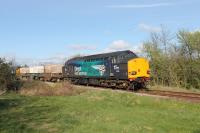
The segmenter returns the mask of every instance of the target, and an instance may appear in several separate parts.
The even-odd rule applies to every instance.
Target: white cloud
[[[143,44],[141,43],[138,44],[132,47],[132,51],[135,53],[140,55],[141,53],[142,55]]]
[[[112,42],[108,47],[107,49],[106,47],[106,51],[112,51],[125,50],[130,49],[132,47],[131,44],[123,40],[116,40]]]
[[[65,64],[63,63],[67,60],[68,56],[68,55],[60,53],[61,54],[55,54],[46,58],[38,58],[30,57],[32,58],[20,57],[16,57],[15,60],[18,65],[23,65],[34,66],[38,65],[53,64]]]
[[[140,44],[134,45],[124,40],[117,40],[113,41],[109,46],[108,44],[108,47],[103,51],[108,52],[120,51],[125,50],[130,50],[137,54],[140,54],[142,49],[142,44]]]
[[[141,28],[142,31],[149,32],[160,32],[161,31],[161,27],[159,27],[148,25],[144,23],[140,23],[138,26],[140,30]]]
[[[70,48],[73,50],[95,50],[96,48],[96,46],[92,45],[76,44],[72,44],[74,45],[70,45]]]
[[[17,56],[14,52],[12,53],[0,53],[0,58],[5,58],[6,61],[9,62],[11,61],[17,65],[26,65],[31,66],[43,64],[62,64],[67,60],[68,56],[66,53],[56,53],[53,55],[48,56],[50,57],[42,58],[26,57],[21,57]]]
[[[39,59],[36,61],[40,64],[62,64],[67,60],[67,56],[63,54],[57,54],[48,58],[40,59]]]
[[[135,9],[140,8],[152,8],[157,7],[170,6],[174,4],[171,3],[156,3],[152,4],[134,4],[120,5],[109,5],[105,7],[110,8],[131,8]]]

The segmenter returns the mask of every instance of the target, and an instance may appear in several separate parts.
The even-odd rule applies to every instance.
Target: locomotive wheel
[[[131,90],[135,91],[135,85],[132,81],[132,83],[130,83],[129,87],[128,85],[128,90]]]
[[[143,82],[144,83],[138,83],[137,85],[137,89],[147,89],[147,84]]]

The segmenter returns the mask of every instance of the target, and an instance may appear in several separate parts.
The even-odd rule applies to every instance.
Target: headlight
[[[136,75],[138,73],[135,71],[133,71],[128,73],[131,75]]]

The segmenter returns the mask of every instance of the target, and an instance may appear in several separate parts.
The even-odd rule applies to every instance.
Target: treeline
[[[160,85],[169,86],[183,87],[188,89],[193,88],[195,88],[200,89],[200,31],[190,32],[191,31],[182,30],[178,31],[175,35],[170,34],[170,32],[164,28],[162,28],[162,30],[158,33],[151,33],[151,35],[150,39],[143,44],[143,51],[150,61],[152,78],[152,84]]]
[[[8,62],[4,59],[0,58],[0,90],[3,91],[13,90],[17,90],[20,84],[20,82],[16,80],[15,73],[15,67],[12,62]]]

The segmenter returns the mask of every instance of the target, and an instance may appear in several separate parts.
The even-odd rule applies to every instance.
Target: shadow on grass
[[[59,106],[51,106],[51,104],[46,104],[39,101],[36,96],[36,98],[32,99],[24,98],[19,98],[13,99],[15,98],[10,98],[0,99],[0,129],[1,133],[5,133],[16,132],[22,133],[43,132],[43,133],[48,132],[62,132],[70,129],[75,127],[79,122],[77,119],[69,114],[63,114],[58,112],[59,110]]]
[[[4,98],[6,99],[0,99],[0,111],[2,111],[6,109],[12,108],[18,106],[20,104],[20,100],[18,99],[10,99]]]

